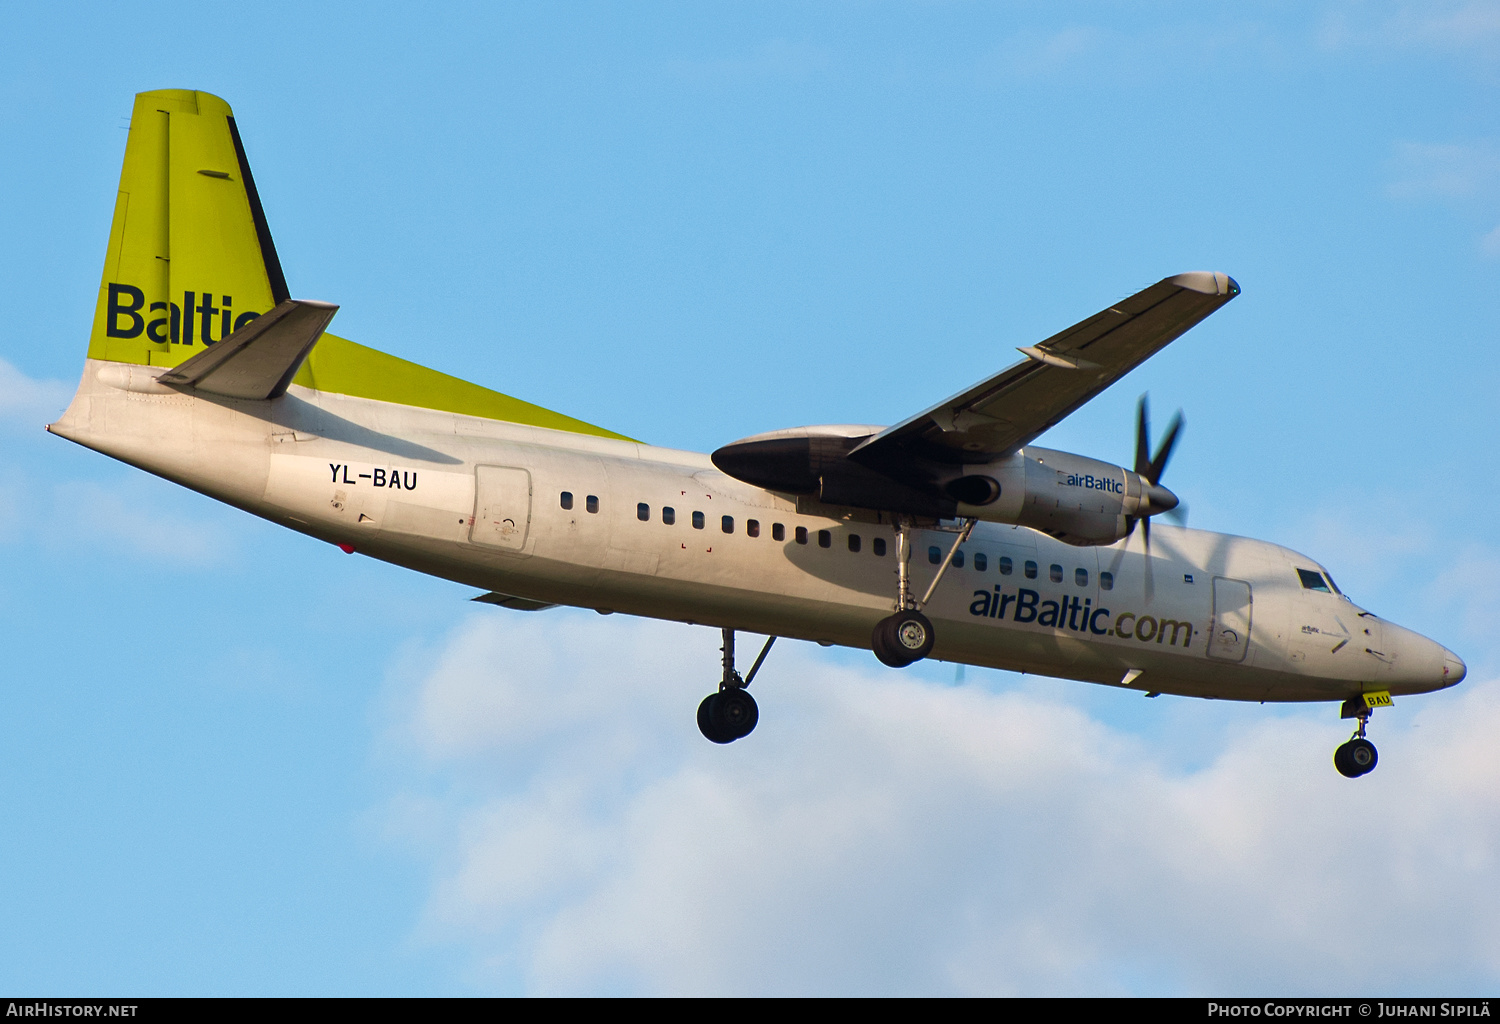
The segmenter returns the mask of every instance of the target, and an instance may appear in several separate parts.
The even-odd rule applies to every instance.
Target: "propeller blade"
[[[1144,563],[1144,596],[1146,604],[1150,604],[1154,597],[1154,580],[1153,561],[1150,550],[1150,518],[1145,516],[1142,520],[1143,543],[1144,547],[1143,557]]]
[[[1182,527],[1186,527],[1188,520],[1188,506],[1184,503],[1180,503],[1174,508],[1163,514],[1176,525]]]
[[[1174,416],[1153,457],[1150,450],[1148,396],[1143,393],[1138,403],[1135,462],[1134,471],[1152,487],[1158,486],[1162,475],[1177,443],[1183,426],[1183,416],[1181,410]],[[1136,526],[1140,525],[1142,535],[1144,567],[1144,595],[1147,605],[1154,599],[1154,576],[1150,537],[1151,515],[1141,515],[1128,518],[1126,536],[1127,540],[1134,533]],[[1186,507],[1181,504],[1166,512],[1175,522],[1186,525]]]
[[[1182,413],[1180,409],[1173,419],[1154,456],[1149,463],[1148,472],[1144,474],[1151,484],[1157,485],[1174,449],[1184,423]]]
[[[1137,474],[1146,475],[1150,465],[1149,438],[1148,395],[1143,394],[1138,401],[1138,418],[1136,436],[1136,449],[1134,470]]]

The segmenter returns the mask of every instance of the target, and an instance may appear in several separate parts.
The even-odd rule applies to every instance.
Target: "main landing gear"
[[[1335,750],[1333,759],[1336,769],[1346,778],[1356,778],[1373,771],[1378,762],[1378,754],[1375,746],[1366,737],[1366,728],[1371,711],[1361,698],[1352,698],[1344,703],[1340,716],[1358,718],[1358,726],[1353,736]]]
[[[723,675],[717,692],[711,694],[700,703],[697,714],[698,726],[705,737],[715,743],[726,744],[748,735],[758,723],[758,705],[746,690],[764,661],[777,637],[769,637],[746,677],[742,678],[735,668],[735,630],[724,627],[722,654]]]
[[[897,520],[897,553],[898,593],[895,613],[877,622],[872,634],[872,650],[881,662],[892,668],[902,668],[926,657],[932,650],[935,640],[935,633],[932,623],[920,610],[931,598],[943,576],[951,564],[960,545],[967,539],[975,524],[975,519],[969,519],[958,533],[945,558],[920,601],[914,599],[911,593],[909,571],[910,547],[908,533],[912,525],[909,519],[903,517]]]

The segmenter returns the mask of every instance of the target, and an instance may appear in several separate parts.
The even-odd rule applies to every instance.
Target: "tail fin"
[[[155,90],[136,96],[88,354],[92,359],[174,367],[289,297],[287,287],[230,107],[219,97],[193,90]]]
[[[108,367],[95,380],[122,388],[173,386],[249,400],[278,397],[292,384],[319,391],[628,441],[627,437],[323,332],[336,305],[291,300],[230,106],[217,96],[194,90],[155,90],[136,97],[88,353],[91,360],[177,368],[172,374],[135,374]],[[51,430],[84,443],[86,414],[77,403]],[[279,311],[262,330],[247,331],[223,351],[207,349],[272,309]]]

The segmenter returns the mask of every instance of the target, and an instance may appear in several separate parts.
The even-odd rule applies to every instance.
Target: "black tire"
[[[742,738],[753,731],[758,721],[758,707],[753,697],[744,689],[735,688],[722,691],[716,695],[716,700],[710,708],[709,716],[718,734],[729,736],[730,740]]]
[[[912,659],[893,649],[894,641],[891,628],[896,617],[892,616],[878,622],[872,632],[872,649],[880,663],[892,668],[903,668],[911,664]]]
[[[922,613],[912,610],[906,610],[889,617],[879,625],[884,628],[884,640],[887,654],[908,664],[921,660],[931,652],[935,641],[935,632],[931,622]]]
[[[1339,773],[1347,778],[1356,778],[1361,774],[1350,758],[1349,753],[1350,743],[1346,742],[1335,749],[1333,757],[1334,764]]]
[[[713,693],[708,696],[700,703],[697,713],[697,723],[701,733],[709,740],[718,744],[728,744],[738,737],[723,731],[714,713],[719,702],[720,693]]]
[[[1348,748],[1347,759],[1356,772],[1357,776],[1362,776],[1374,770],[1378,762],[1378,753],[1373,743],[1363,738],[1355,738],[1344,745]]]

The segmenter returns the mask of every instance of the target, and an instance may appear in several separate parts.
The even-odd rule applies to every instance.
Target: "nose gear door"
[[[507,467],[477,466],[476,471],[475,516],[470,539],[475,543],[518,552],[524,548],[530,523],[531,477],[527,470]]]
[[[1234,662],[1242,662],[1247,653],[1252,619],[1252,596],[1250,584],[1244,581],[1221,577],[1213,577],[1213,616],[1207,650],[1208,657]]]

